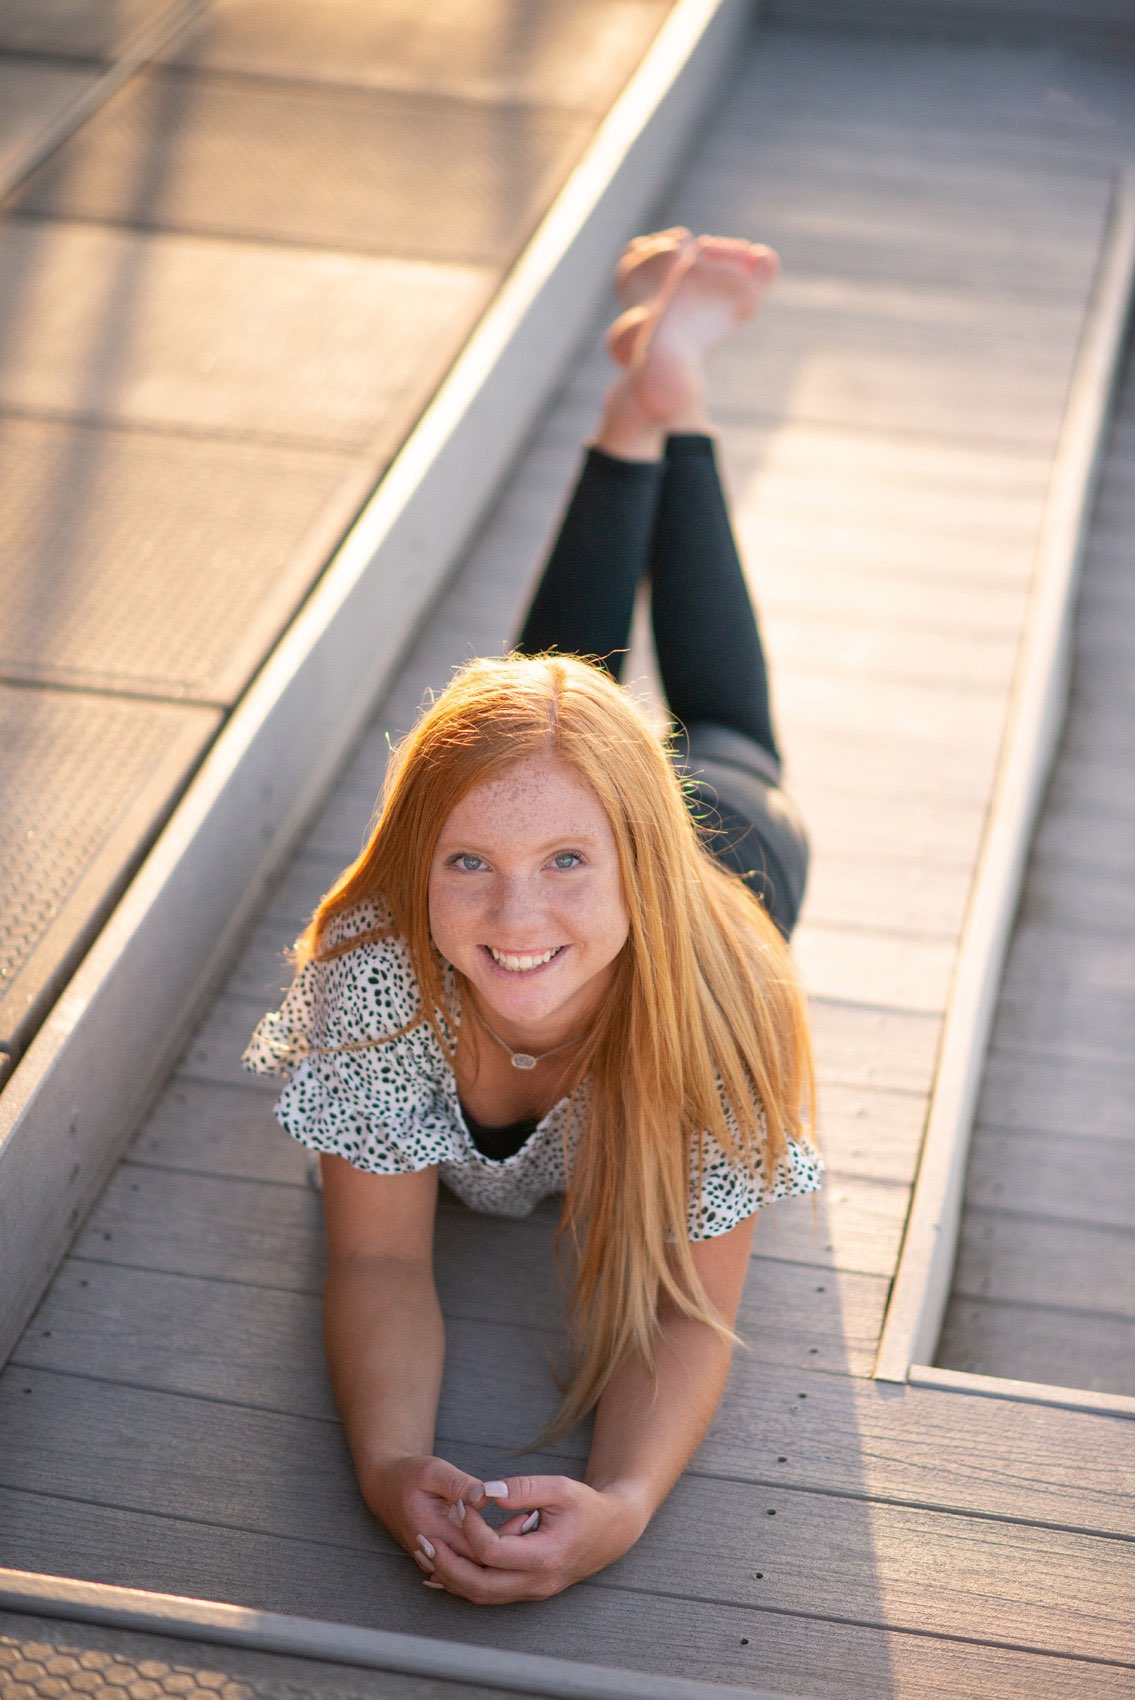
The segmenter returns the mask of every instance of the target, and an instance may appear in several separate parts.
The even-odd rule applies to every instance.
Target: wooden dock
[[[954,1286],[936,1362],[945,1367],[1129,1396],[1135,1395],[1135,810],[1135,746],[1132,739],[1135,583],[1131,528],[1135,487],[1135,361],[1129,351],[1086,550],[1075,629],[1073,687],[1065,730],[1036,837],[1006,968],[971,1153]]]
[[[914,1179],[950,980],[999,753],[1050,470],[1119,163],[1135,154],[1135,71],[1056,53],[765,31],[659,220],[760,236],[782,250],[785,278],[715,375],[726,465],[770,651],[790,781],[812,825],[817,860],[797,952],[813,1003],[829,1183],[819,1200],[782,1203],[760,1220],[740,1324],[749,1341],[701,1452],[638,1546],[612,1569],[544,1605],[483,1612],[424,1592],[416,1569],[364,1512],[334,1415],[319,1349],[320,1209],[300,1152],[275,1127],[264,1087],[240,1074],[237,1058],[254,1021],[286,982],[280,952],[365,834],[390,734],[406,728],[424,691],[464,657],[505,643],[571,476],[604,379],[597,328],[338,787],[267,906],[224,989],[0,1378],[0,1564],[636,1670],[682,1676],[805,1696],[1117,1696],[1132,1692],[1133,1427],[1117,1418],[870,1378]],[[453,1204],[440,1212],[437,1273],[449,1331],[438,1449],[481,1474],[504,1471],[555,1404],[547,1363],[560,1329],[548,1209],[521,1223],[480,1218]],[[577,1433],[538,1468],[577,1470],[587,1442]]]

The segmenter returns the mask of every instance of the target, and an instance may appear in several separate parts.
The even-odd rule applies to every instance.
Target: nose
[[[490,920],[500,935],[491,941],[499,946],[510,944],[522,945],[534,943],[531,930],[542,922],[544,912],[538,891],[532,881],[522,876],[509,877],[501,877],[495,888]]]

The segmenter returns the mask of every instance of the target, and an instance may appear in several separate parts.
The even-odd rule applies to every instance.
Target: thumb
[[[486,1491],[491,1498],[510,1511],[514,1509],[564,1508],[577,1502],[581,1484],[565,1476],[532,1476],[522,1475],[485,1483]],[[493,1491],[503,1488],[504,1492]]]
[[[443,1459],[435,1457],[430,1459],[423,1473],[422,1486],[428,1491],[452,1503],[459,1501],[473,1501],[479,1503],[484,1499],[484,1485],[481,1479],[472,1476]]]

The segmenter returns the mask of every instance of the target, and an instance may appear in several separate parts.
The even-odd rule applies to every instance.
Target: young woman
[[[724,1389],[757,1207],[770,1199],[815,1189],[820,1167],[801,1118],[812,1080],[805,1017],[786,944],[802,896],[807,855],[805,833],[782,789],[761,645],[715,467],[703,394],[703,357],[753,307],[778,268],[771,250],[672,230],[630,245],[616,273],[625,308],[608,339],[619,373],[514,654],[468,664],[426,711],[391,760],[380,818],[366,848],[322,902],[297,948],[298,975],[280,1011],[261,1022],[245,1061],[290,1077],[276,1109],[280,1123],[320,1157],[329,1251],[324,1334],[334,1387],[366,1504],[421,1565],[427,1586],[483,1603],[546,1597],[613,1561],[636,1541],[697,1447]],[[522,1216],[548,1194],[565,1193],[559,1248],[570,1270],[574,1368],[552,1435],[595,1413],[584,1481],[555,1476],[480,1482],[432,1453],[445,1341],[431,1263],[438,1176],[474,1210]],[[679,732],[665,750],[617,681],[639,579],[649,571],[659,670]],[[479,1514],[490,1499],[511,1514],[496,1529]]]

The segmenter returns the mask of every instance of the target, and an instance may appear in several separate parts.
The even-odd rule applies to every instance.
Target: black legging
[[[710,437],[690,434],[670,437],[660,462],[631,462],[590,448],[515,647],[528,655],[554,649],[595,657],[619,680],[629,637],[638,582],[649,571],[655,648],[668,705],[681,729],[676,747],[680,766],[696,783],[688,798],[716,858],[745,877],[787,936],[799,912],[807,870],[807,839],[797,811],[779,785],[781,759],[772,723],[767,670],[757,622],[735,542]]]

